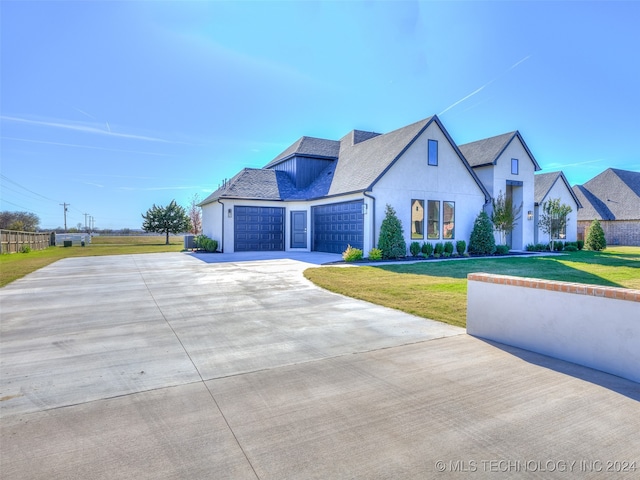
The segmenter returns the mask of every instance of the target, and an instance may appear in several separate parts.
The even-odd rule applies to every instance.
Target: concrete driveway
[[[636,478],[640,470],[640,384],[517,349],[489,343],[466,335],[463,330],[326,292],[303,279],[303,269],[339,258],[309,254],[296,259],[203,255],[177,253],[64,259],[0,290],[2,323],[0,329],[0,474],[12,479],[185,478],[465,478],[469,475],[552,478]]]

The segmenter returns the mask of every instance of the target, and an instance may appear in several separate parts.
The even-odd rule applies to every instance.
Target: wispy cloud
[[[122,138],[154,142],[169,143],[168,141],[160,138],[134,134],[122,133],[113,132],[108,124],[106,129],[87,124],[70,122],[62,120],[51,120],[47,121],[41,120],[34,120],[26,118],[7,116],[2,115],[0,119],[4,121],[19,123],[37,126],[56,128],[69,130],[92,134],[105,135]]]
[[[472,97],[480,92],[500,78],[504,75],[512,70],[522,63],[529,59],[532,55],[528,55],[512,65],[507,69],[503,72],[486,83],[472,92],[461,99],[455,102],[446,108],[441,112],[437,115],[441,115],[468,99]]]
[[[51,145],[67,147],[78,148],[101,150],[122,153],[128,153],[168,157],[174,155],[163,153],[151,152],[117,149],[85,145],[64,143],[20,138],[2,136],[1,139],[18,141],[31,143]]]
[[[595,163],[600,163],[606,161],[606,159],[603,158],[599,159],[577,162],[571,163],[570,164],[554,162],[548,164],[548,168],[564,168],[581,166],[583,165]]]
[[[73,180],[79,183],[81,183],[85,185],[94,186],[100,188],[104,188],[104,185],[92,182],[87,182],[79,180]]]

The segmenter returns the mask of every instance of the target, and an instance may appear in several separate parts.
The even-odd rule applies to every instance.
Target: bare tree
[[[39,224],[39,218],[36,214],[28,212],[18,212],[2,211],[0,214],[0,228],[4,229],[22,231],[37,231]]]
[[[200,201],[198,194],[196,192],[193,196],[190,202],[189,209],[189,217],[191,221],[191,225],[192,227],[190,233],[197,235],[202,234],[202,211],[199,205]]]

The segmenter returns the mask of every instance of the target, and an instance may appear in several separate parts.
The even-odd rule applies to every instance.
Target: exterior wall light
[[[368,205],[365,203],[363,203],[362,206],[362,215],[365,215],[367,212]]]
[[[230,207],[228,210],[228,217],[231,218],[232,218],[232,210]]]
[[[533,213],[532,211],[528,211],[527,215],[527,219],[530,220],[534,219],[533,218]]]

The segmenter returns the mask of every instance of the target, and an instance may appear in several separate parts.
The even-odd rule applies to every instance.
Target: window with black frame
[[[424,209],[424,200],[413,199],[411,202],[411,238],[415,240],[420,239],[424,239],[424,218],[425,214]]]
[[[455,202],[449,201],[443,201],[443,239],[455,239]]]
[[[428,226],[427,235],[428,239],[440,239],[440,202],[438,201],[429,200],[427,206],[428,215],[427,220]]]

